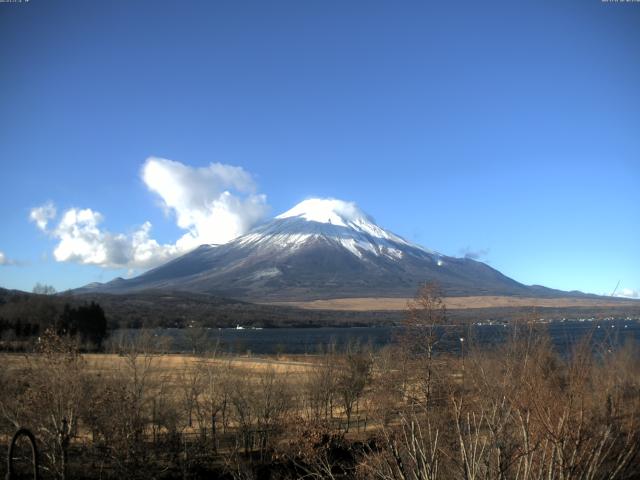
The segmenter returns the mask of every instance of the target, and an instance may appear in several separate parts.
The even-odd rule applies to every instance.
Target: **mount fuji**
[[[377,225],[373,219],[352,203],[334,199],[308,199],[286,212],[223,245],[203,245],[184,255],[134,278],[126,280],[119,278],[104,284],[93,284],[75,292],[132,293],[150,289],[208,293],[259,302],[282,301],[303,301],[321,299],[366,297],[412,297],[419,285],[427,281],[437,281],[446,296],[468,296],[489,295],[550,297],[567,296],[567,293],[536,286],[525,286],[485,264],[471,259],[446,256],[412,243]]]

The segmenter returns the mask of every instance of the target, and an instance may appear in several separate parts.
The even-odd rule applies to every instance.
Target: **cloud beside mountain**
[[[48,202],[38,207],[32,208],[30,212],[30,220],[36,224],[39,229],[46,232],[48,227],[49,222],[56,217],[56,209],[52,202]]]
[[[623,288],[623,289],[616,293],[615,296],[618,297],[637,299],[640,299],[640,289]]]
[[[150,236],[152,225],[147,220],[131,234],[112,233],[102,227],[104,218],[101,213],[90,208],[71,208],[64,211],[55,227],[49,226],[57,217],[57,207],[51,202],[31,209],[29,219],[42,231],[57,241],[53,254],[57,261],[117,268],[152,268],[205,243],[224,243],[246,232],[268,212],[265,195],[256,193],[257,187],[250,173],[239,167],[212,162],[208,167],[194,168],[173,160],[149,157],[142,167],[141,176],[148,189],[160,196],[164,210],[175,217],[177,226],[187,232],[172,244],[161,244]]]
[[[1,250],[0,252],[0,266],[10,265],[12,263],[10,259],[6,257],[6,256]]]
[[[267,213],[266,195],[256,194],[256,185],[251,175],[241,167],[212,163],[208,167],[194,168],[172,160],[150,157],[143,166],[141,176],[147,187],[161,198],[163,207],[176,216],[177,226],[188,231],[175,244],[182,251],[193,249],[202,244],[222,244],[246,232]]]
[[[490,251],[489,249],[473,249],[468,246],[460,250],[460,255],[465,258],[479,261],[488,255]]]

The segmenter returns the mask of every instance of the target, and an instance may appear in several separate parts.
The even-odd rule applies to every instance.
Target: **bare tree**
[[[408,309],[399,342],[413,361],[421,388],[422,400],[427,406],[432,398],[435,371],[433,358],[435,346],[446,336],[445,326],[447,319],[446,307],[439,286],[433,282],[426,282],[418,291],[412,301],[408,302]]]
[[[370,380],[372,362],[369,353],[362,350],[359,345],[352,344],[348,346],[339,369],[336,387],[346,418],[346,423],[345,432],[349,432],[350,422],[354,408]]]
[[[241,444],[244,449],[245,455],[253,449],[254,437],[255,412],[253,400],[254,391],[247,378],[238,375],[229,380],[229,400],[232,407],[233,418],[237,426],[238,436],[238,447]]]
[[[56,290],[53,286],[37,282],[34,286],[32,290],[33,293],[37,294],[48,295],[52,295],[56,293],[57,292]]]
[[[202,395],[202,408],[205,417],[210,418],[211,436],[214,451],[217,450],[217,425],[219,421],[219,416],[222,416],[223,429],[225,427],[226,413],[229,400],[229,383],[232,367],[230,362],[220,362],[213,356],[206,362],[204,370],[204,381]]]
[[[279,376],[271,366],[260,373],[257,384],[257,390],[254,398],[255,404],[256,427],[258,434],[260,453],[262,457],[271,445],[271,441],[279,435],[284,429],[284,422],[288,413],[292,408],[293,396],[289,385],[281,374]]]
[[[338,371],[338,358],[335,353],[333,346],[327,352],[320,355],[318,364],[308,371],[304,377],[303,381],[304,397],[306,409],[310,420],[317,422],[321,421],[328,422],[333,419],[333,410],[336,398],[337,391]]]
[[[206,349],[208,342],[208,337],[207,330],[201,327],[197,326],[191,326],[184,329],[185,336],[189,343],[191,350],[194,355],[203,353]]]
[[[377,352],[373,365],[373,373],[371,383],[372,386],[370,396],[369,411],[379,420],[383,427],[387,427],[396,416],[403,402],[406,382],[406,374],[404,358],[399,350],[396,346],[388,346]]]
[[[413,408],[400,415],[399,424],[391,428],[387,426],[383,428],[380,436],[382,440],[383,449],[367,449],[360,467],[361,474],[365,478],[384,480],[407,479],[434,480],[440,478],[441,449],[439,443],[440,438],[438,429],[433,427],[429,420],[425,421],[418,416]]]
[[[195,365],[184,359],[182,368],[178,376],[177,383],[180,390],[180,398],[182,402],[184,412],[186,416],[186,427],[193,428],[193,419],[194,413],[201,418],[200,397],[204,389],[204,371],[201,365],[197,364]]]
[[[292,426],[291,438],[287,444],[283,445],[278,453],[293,464],[296,470],[291,477],[300,479],[329,480],[356,478],[356,458],[350,444],[345,438],[345,434],[334,431],[325,424],[319,424],[313,421],[308,423],[300,422]]]
[[[47,330],[41,338],[38,347],[38,353],[28,357],[28,366],[25,375],[28,380],[28,386],[19,401],[25,405],[22,418],[16,417],[15,421],[31,426],[39,439],[46,445],[42,452],[48,461],[45,467],[59,478],[64,479],[68,476],[67,452],[71,440],[77,435],[82,407],[89,394],[86,380],[85,363],[75,342],[68,338],[59,337],[53,330]]]
[[[154,431],[161,418],[167,424],[172,423],[166,418],[169,405],[164,394],[163,379],[158,376],[155,366],[157,346],[156,339],[151,332],[142,330],[134,335],[122,337],[118,344],[120,363],[102,377],[96,392],[91,401],[91,406],[87,421],[95,436],[105,448],[108,459],[115,464],[118,474],[124,477],[130,477],[144,465],[148,463],[150,452],[144,448],[145,434],[149,426]],[[163,406],[161,414],[157,413],[158,404]]]

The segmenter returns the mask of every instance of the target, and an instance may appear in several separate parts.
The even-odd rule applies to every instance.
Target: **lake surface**
[[[237,354],[253,353],[260,354],[288,353],[293,354],[316,353],[333,343],[339,351],[350,343],[370,344],[373,348],[380,348],[395,342],[401,327],[357,327],[341,328],[333,327],[311,328],[235,329],[207,329],[198,333],[207,337],[198,339],[199,344],[218,345],[218,351]],[[631,319],[616,319],[603,321],[573,321],[555,322],[538,325],[539,329],[546,329],[552,342],[560,353],[568,353],[574,344],[586,335],[591,335],[593,345],[608,345],[619,346],[630,340],[640,343],[640,321]],[[465,349],[471,340],[476,345],[487,347],[502,343],[513,331],[511,326],[499,325],[475,325],[465,332],[453,327],[443,327],[445,335],[437,348],[441,351],[457,353],[461,351],[461,338],[465,338]],[[193,343],[190,337],[195,333],[189,329],[170,329],[153,329],[153,335],[159,339],[165,337],[167,349],[172,352],[191,352]],[[137,336],[140,332],[136,330],[122,330],[117,334]]]

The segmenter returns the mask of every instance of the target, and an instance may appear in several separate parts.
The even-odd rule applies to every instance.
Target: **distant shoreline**
[[[561,308],[574,307],[622,307],[627,306],[640,307],[640,300],[613,298],[609,300],[602,298],[545,298],[502,296],[464,296],[460,297],[448,297],[444,298],[447,309],[454,310],[484,308],[519,307]],[[266,305],[288,306],[312,310],[363,311],[396,311],[405,310],[412,298],[400,298],[378,297],[376,298],[342,298],[306,301],[268,302],[257,302]]]

